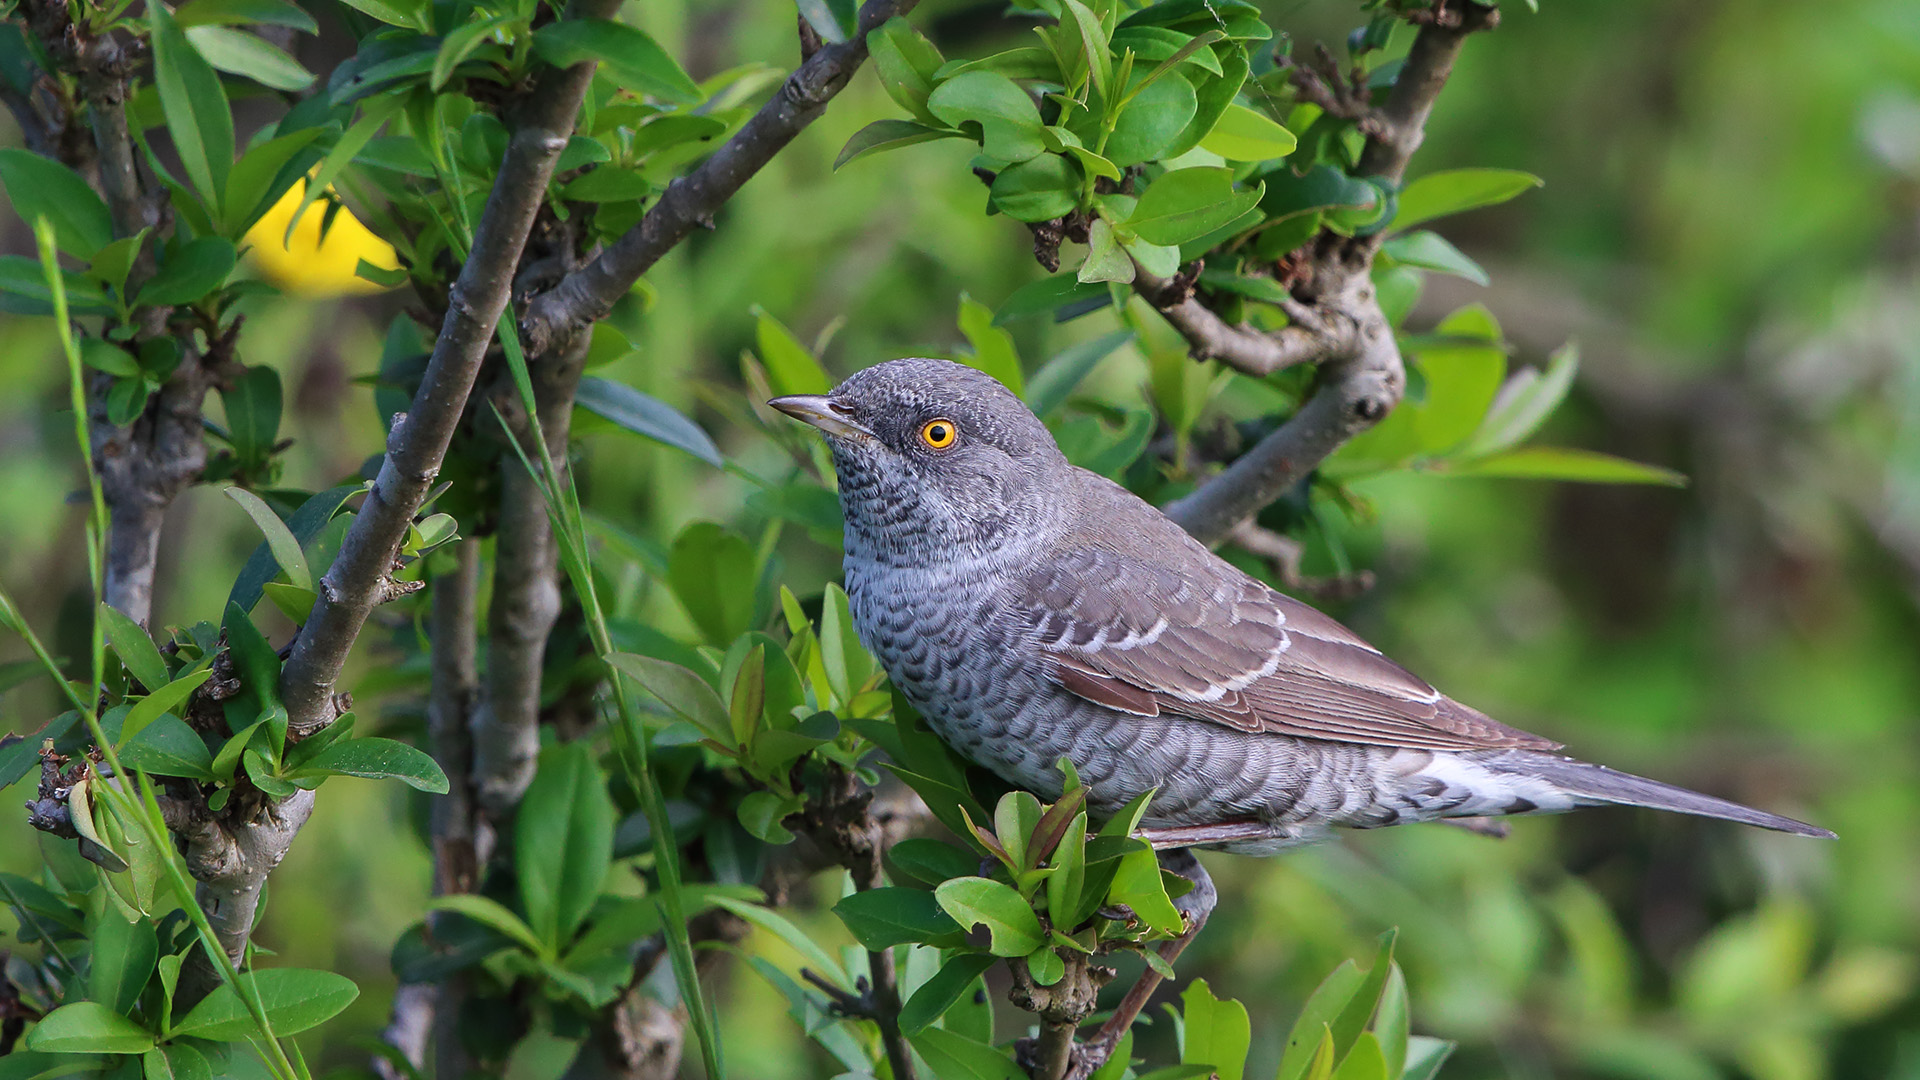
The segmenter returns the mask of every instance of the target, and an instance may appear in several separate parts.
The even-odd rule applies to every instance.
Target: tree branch
[[[1189,342],[1189,354],[1194,361],[1216,360],[1257,378],[1304,363],[1315,363],[1350,350],[1355,325],[1343,319],[1323,320],[1300,319],[1277,331],[1267,332],[1243,325],[1232,325],[1193,296],[1193,282],[1182,275],[1170,280],[1156,277],[1137,265],[1133,287]]]
[[[521,321],[522,336],[530,355],[541,354],[606,314],[647,270],[697,227],[709,226],[720,207],[823,111],[867,57],[866,34],[892,17],[910,12],[918,0],[869,0],[860,8],[857,30],[844,42],[820,47],[785,81],[778,92],[739,131],[693,171],[673,181],[641,221],[586,266],[567,275],[555,288],[533,299]]]
[[[1229,326],[1191,298],[1143,292],[1194,347],[1194,356],[1216,358],[1257,375],[1285,365],[1257,367],[1269,360],[1319,363],[1322,371],[1314,394],[1294,416],[1233,463],[1164,511],[1203,542],[1217,543],[1238,524],[1306,477],[1340,446],[1384,417],[1399,402],[1405,387],[1404,362],[1371,283],[1372,261],[1383,235],[1344,237],[1325,232],[1313,243],[1306,302],[1287,309],[1295,323],[1269,336]],[[1384,105],[1367,116],[1367,141],[1357,173],[1398,183],[1424,137],[1424,125],[1468,35],[1498,24],[1498,10],[1467,0],[1441,0],[1434,7],[1408,16],[1421,27]],[[1270,349],[1247,341],[1248,336],[1274,339]]]

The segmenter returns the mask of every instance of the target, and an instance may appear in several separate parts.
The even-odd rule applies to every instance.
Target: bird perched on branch
[[[1623,804],[1719,818],[1813,837],[1833,834],[1795,820],[1563,756],[1555,742],[1509,727],[1445,696],[1329,617],[1268,587],[1217,556],[1154,508],[1113,482],[1069,463],[1039,419],[995,379],[942,359],[901,359],[860,371],[825,396],[789,395],[769,404],[823,431],[832,452],[846,524],[845,581],[858,633],[903,693],[953,748],[1015,785],[1052,797],[1060,792],[1059,758],[1073,761],[1097,810],[1110,811],[1155,788],[1141,833],[1160,847],[1208,846],[1263,855],[1314,841],[1334,827],[1369,828],[1429,820],[1559,812],[1583,806]]]

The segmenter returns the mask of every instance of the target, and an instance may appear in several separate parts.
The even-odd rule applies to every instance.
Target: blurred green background
[[[1400,474],[1363,488],[1372,508],[1309,540],[1307,571],[1329,573],[1341,557],[1378,575],[1373,589],[1330,610],[1450,693],[1589,758],[1811,819],[1841,834],[1827,844],[1624,809],[1518,822],[1504,843],[1433,825],[1366,834],[1278,860],[1209,856],[1223,902],[1180,970],[1248,1003],[1256,1022],[1255,1076],[1277,1061],[1281,1033],[1319,975],[1397,925],[1420,1030],[1463,1042],[1444,1077],[1815,1080],[1920,1079],[1920,3],[1904,0],[1543,3],[1540,14],[1509,4],[1498,32],[1470,41],[1411,174],[1467,164],[1527,169],[1547,183],[1514,203],[1450,220],[1440,230],[1494,274],[1490,289],[1435,277],[1409,324],[1420,330],[1462,303],[1485,303],[1526,363],[1575,338],[1582,348],[1582,380],[1541,441],[1610,451],[1684,471],[1686,490],[1590,487]],[[813,342],[839,375],[892,356],[954,351],[959,294],[993,305],[1040,274],[1019,224],[987,217],[963,147],[943,142],[829,169],[850,133],[896,111],[865,69],[831,109],[615,315],[639,352],[602,372],[689,410],[743,468],[771,476],[786,466],[754,418],[739,371],[761,307]],[[368,992],[314,1040],[325,1061],[350,1062],[386,1019],[391,942],[425,901],[430,862],[415,825],[425,805],[397,785],[337,780],[272,884],[260,942],[292,963],[349,972]],[[88,603],[64,373],[46,321],[0,315],[0,575],[38,627],[75,656]],[[277,365],[288,389],[286,485],[319,489],[354,471],[380,444],[368,376],[399,297],[250,300],[246,362]],[[580,479],[592,510],[662,543],[699,518],[757,527],[745,480],[583,420]],[[793,8],[783,0],[657,0],[629,11],[699,78],[741,63],[794,64]],[[212,618],[258,533],[235,505],[203,488],[183,497],[168,517],[156,622]],[[785,1002],[741,964],[722,975],[721,1011],[736,1075],[771,1080],[832,1074],[783,1017]],[[421,697],[380,651],[418,628],[392,615],[361,640],[361,711],[390,733],[418,731]],[[1024,34],[991,4],[927,0],[912,18],[953,58]],[[1352,3],[1265,3],[1298,44],[1341,42],[1361,18]],[[1027,365],[1115,326],[1105,311],[1059,327],[1028,319],[1012,327]],[[788,579],[803,596],[837,573],[837,552],[790,528],[780,540]],[[32,731],[50,714],[50,694],[31,684],[0,695],[0,728]],[[1094,376],[1113,401],[1140,403],[1145,362],[1123,347]],[[643,620],[684,626],[670,596],[630,578],[621,602]],[[0,831],[0,866],[30,871],[36,835],[20,819]],[[322,38],[303,59],[321,71],[335,58]],[[24,252],[31,241],[9,220],[4,245]],[[0,664],[26,655],[19,642],[0,640]]]

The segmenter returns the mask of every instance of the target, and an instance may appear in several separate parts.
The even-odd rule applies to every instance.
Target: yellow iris
[[[289,189],[248,232],[245,239],[252,245],[252,259],[264,277],[287,293],[314,298],[382,292],[385,287],[354,275],[360,259],[380,269],[396,270],[399,266],[393,247],[369,231],[348,209],[342,208],[335,216],[323,242],[320,235],[326,207],[317,203],[309,208],[288,238],[287,227],[303,198],[305,180]]]
[[[936,418],[925,423],[920,431],[920,436],[924,443],[932,449],[941,450],[952,446],[957,437],[957,429],[953,422],[945,418]]]

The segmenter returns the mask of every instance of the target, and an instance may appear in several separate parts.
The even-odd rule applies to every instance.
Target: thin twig
[[[557,287],[533,300],[521,321],[522,338],[529,354],[538,355],[605,315],[648,269],[697,227],[710,226],[718,210],[805,127],[816,119],[867,57],[866,35],[892,17],[910,12],[918,0],[869,0],[860,8],[857,30],[843,42],[821,46],[785,81],[778,92],[740,130],[692,172],[673,181],[640,222],[586,266],[567,275]]]

